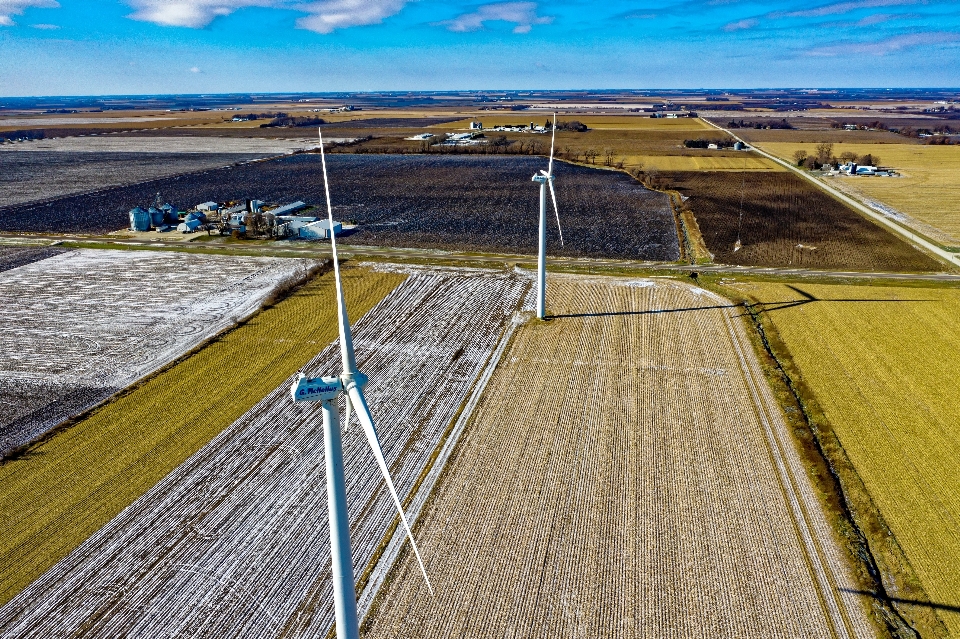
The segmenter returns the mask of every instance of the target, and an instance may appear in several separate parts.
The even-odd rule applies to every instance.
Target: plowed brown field
[[[365,637],[868,637],[875,631],[854,597],[841,551],[823,513],[733,307],[726,300],[678,282],[551,276],[549,307],[558,315],[549,322],[532,322],[520,329],[490,382],[417,525],[418,540],[438,595],[432,599],[406,550],[364,623]]]

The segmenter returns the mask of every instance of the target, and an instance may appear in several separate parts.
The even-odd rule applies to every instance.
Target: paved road
[[[547,262],[551,268],[561,270],[565,268],[580,269],[693,272],[787,277],[960,282],[960,273],[927,273],[923,274],[903,273],[812,270],[803,268],[757,267],[717,264],[699,265],[607,259],[550,257]],[[192,249],[215,250],[228,254],[235,252],[247,255],[261,253],[279,256],[327,258],[329,251],[327,243],[313,243],[235,244],[193,243],[160,239],[149,241],[117,238],[63,235],[27,236],[0,233],[0,246],[27,245],[47,245],[66,242],[84,242],[100,244],[105,248],[128,246],[139,246],[163,249]],[[428,249],[360,246],[342,245],[339,250],[342,256],[355,258],[432,260],[473,264],[484,263],[496,267],[516,265],[534,269],[536,262],[536,255],[492,254],[477,254]]]
[[[730,131],[704,118],[704,122],[725,133],[731,137],[742,142],[756,152],[784,167],[814,184],[818,187],[872,219],[885,226],[901,237],[921,247],[931,254],[942,260],[954,265],[960,264],[960,255],[946,250],[895,222],[881,212],[869,207],[827,184],[805,171],[779,158],[744,140]]]

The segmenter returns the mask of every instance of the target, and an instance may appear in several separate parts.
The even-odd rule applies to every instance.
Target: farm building
[[[304,239],[330,239],[330,220],[319,220],[303,225],[298,228],[298,237]],[[333,221],[333,232],[339,235],[342,231],[342,223]]]
[[[313,216],[281,215],[283,216],[276,216],[277,222],[279,224],[286,224],[289,231],[295,235],[299,235],[299,230],[303,227],[318,221],[319,217]]]
[[[301,201],[297,201],[292,203],[284,205],[269,211],[268,212],[278,217],[290,215],[307,207],[305,203]]]

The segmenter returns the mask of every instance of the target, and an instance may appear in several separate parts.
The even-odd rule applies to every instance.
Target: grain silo
[[[149,231],[151,224],[151,218],[150,213],[138,206],[129,212],[130,228],[133,231]]]
[[[164,216],[163,212],[155,207],[150,207],[148,211],[151,223],[156,229],[164,225]]]

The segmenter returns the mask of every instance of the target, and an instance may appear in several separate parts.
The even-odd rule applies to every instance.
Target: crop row
[[[865,526],[876,554],[904,587],[914,590],[897,595],[906,601],[958,602],[960,595],[960,447],[956,434],[960,407],[952,390],[960,379],[955,365],[960,352],[956,337],[960,324],[960,290],[940,288],[816,285],[798,282],[794,284],[740,283],[730,285],[763,304],[798,373],[822,410],[823,415],[879,512],[907,559],[900,565],[883,550],[893,541],[885,530]],[[954,636],[960,633],[960,614],[955,606],[906,607],[906,615],[920,617],[931,612],[941,620],[926,632]]]
[[[770,391],[754,391],[762,373],[725,301],[687,286],[661,282],[554,278],[548,302],[553,320],[521,327],[490,383],[416,528],[437,595],[431,599],[408,552],[400,559],[366,622],[368,637],[560,637],[828,637],[873,636],[856,602],[845,601],[837,588],[849,584],[841,555],[795,454],[786,462],[797,474],[797,492],[785,485],[766,433],[767,420],[786,433]],[[798,495],[813,524],[802,518],[788,496]]]
[[[0,610],[0,634],[26,638],[77,633],[86,636],[181,636],[236,637],[325,636],[333,620],[321,413],[315,405],[296,405],[289,399],[288,380],[226,430]],[[527,277],[511,273],[415,269],[402,284],[354,326],[359,366],[370,378],[367,394],[387,459],[401,496],[410,492],[460,405],[484,366],[529,284]],[[359,573],[370,560],[396,514],[359,428],[354,421],[344,435],[348,495],[355,560]],[[336,373],[340,368],[338,346],[332,343],[304,368],[311,375]]]
[[[0,272],[12,269],[34,262],[66,252],[68,250],[49,247],[0,247]]]
[[[105,190],[117,186],[148,181],[188,172],[221,167],[262,157],[266,154],[214,153],[116,152],[0,151],[0,209],[41,201],[45,202],[71,194]],[[152,201],[152,196],[126,205],[127,210],[136,205],[143,205]],[[112,138],[113,146],[122,146],[123,138]],[[43,206],[30,209],[44,211]]]
[[[257,309],[264,298],[281,282],[307,269],[308,261],[271,258],[229,257],[135,251],[79,250],[64,253],[0,273],[0,371],[0,453],[5,453],[34,439],[62,421],[105,398],[170,361]]]
[[[544,158],[530,157],[407,156],[334,154],[328,158],[336,218],[360,225],[355,232],[344,238],[344,243],[506,252],[530,254],[536,251],[540,191],[530,176],[547,166]],[[181,208],[208,200],[223,201],[253,196],[268,202],[323,202],[323,187],[319,155],[304,154],[163,179],[86,195],[67,197],[40,205],[28,205],[0,210],[0,230],[47,232],[110,232],[128,225],[128,210],[159,192]],[[548,226],[549,254],[651,260],[675,260],[679,254],[679,243],[667,195],[649,191],[623,173],[556,163],[556,189],[566,245],[561,246],[555,222]]]
[[[811,268],[874,271],[942,271],[939,263],[794,174],[787,172],[744,172],[694,172],[660,173],[667,187],[677,190],[689,199],[686,203],[696,216],[703,238],[718,263],[754,266],[789,266]],[[738,237],[742,245],[741,250],[734,250]]]

